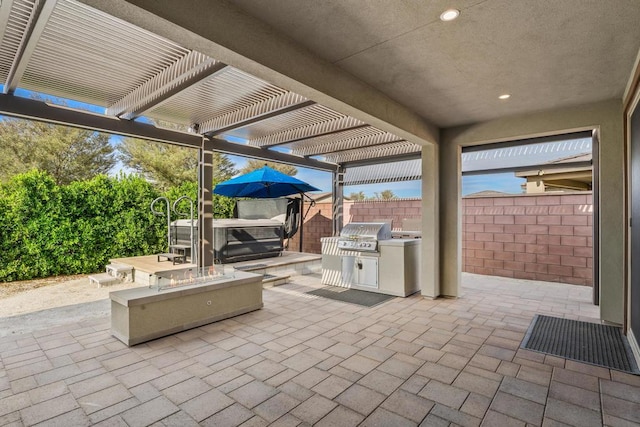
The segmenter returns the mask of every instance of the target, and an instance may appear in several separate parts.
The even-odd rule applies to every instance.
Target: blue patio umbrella
[[[275,170],[267,166],[261,168],[221,183],[217,184],[213,191],[216,194],[231,197],[264,198],[273,198],[313,191],[321,190],[298,179]]]
[[[274,198],[297,194],[301,194],[301,212],[299,226],[300,233],[299,246],[299,251],[302,252],[303,246],[303,200],[302,194],[309,191],[318,191],[321,190],[295,178],[275,170],[265,165],[264,167],[221,183],[217,184],[213,191],[216,194],[231,197],[264,198]]]

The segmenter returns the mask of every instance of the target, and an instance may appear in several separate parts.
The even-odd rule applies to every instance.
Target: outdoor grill
[[[341,276],[342,283],[352,286],[379,289],[379,271],[378,267],[380,254],[379,241],[392,239],[390,224],[382,222],[383,223],[350,223],[343,228],[337,243],[340,254],[342,275]]]
[[[363,223],[352,223],[345,225],[339,236],[335,236],[322,238],[322,280],[323,284],[398,296],[408,296],[420,290],[419,264],[421,239],[392,238],[391,225],[383,220]]]
[[[391,229],[388,223],[383,222],[381,223],[350,223],[344,226],[340,234],[338,242],[338,248],[342,250],[364,252],[379,252],[378,243],[381,240],[392,239]]]

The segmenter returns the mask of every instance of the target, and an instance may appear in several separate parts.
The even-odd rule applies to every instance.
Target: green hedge
[[[182,196],[188,196],[196,203],[198,199],[197,195],[198,187],[197,182],[186,182],[181,185],[170,188],[165,192],[164,196],[168,198],[172,204]],[[235,199],[213,194],[213,209],[215,218],[233,218],[233,210],[235,203]],[[189,205],[187,201],[183,200],[177,208],[179,212],[187,213],[187,216],[178,218],[174,218],[175,214],[172,212],[172,219],[188,219]],[[197,217],[198,207],[194,205],[194,217]],[[213,182],[214,186],[217,182]]]
[[[163,195],[144,179],[134,176],[109,177],[102,175],[87,181],[75,182],[65,186],[58,186],[46,172],[32,171],[14,177],[7,183],[0,185],[0,281],[11,281],[58,275],[89,273],[103,270],[110,258],[135,256],[157,253],[166,251],[166,218],[153,215],[150,210],[150,204],[156,198]],[[197,184],[189,183],[175,189],[170,189],[165,195],[172,201],[185,194],[196,200]],[[216,216],[230,217],[232,202],[227,199],[216,202]]]

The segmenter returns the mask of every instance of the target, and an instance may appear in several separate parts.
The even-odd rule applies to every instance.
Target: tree
[[[356,193],[354,192],[350,193],[348,197],[348,199],[356,201],[362,201],[366,199],[365,193],[362,191]]]
[[[244,167],[239,171],[243,174],[259,169],[266,165],[278,171],[290,176],[293,176],[297,174],[297,168],[291,165],[273,162],[266,161],[257,159],[249,159]]]
[[[374,198],[380,200],[388,200],[395,199],[396,197],[392,190],[384,190],[379,193],[378,192],[374,192]]]
[[[189,182],[197,182],[198,150],[186,147],[132,138],[124,138],[118,147],[121,153],[120,158],[125,165],[152,181],[163,190]],[[213,158],[214,171],[213,176],[213,182],[220,182],[228,179],[237,173],[233,163],[229,160],[227,156],[214,151]]]
[[[48,172],[58,185],[68,184],[75,181],[91,179],[95,176],[108,173],[117,162],[114,150],[109,141],[109,135],[87,130],[27,120],[3,118],[0,122],[0,180],[5,181],[14,175],[34,169]]]

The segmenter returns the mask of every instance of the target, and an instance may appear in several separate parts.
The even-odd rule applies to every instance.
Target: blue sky
[[[501,173],[499,174],[493,174],[466,176],[462,177],[462,196],[482,191],[489,190],[518,194],[523,192],[521,186],[525,179],[515,177],[513,173]],[[351,186],[345,186],[344,193],[346,197],[351,193],[356,193],[363,191],[367,197],[373,197],[375,192],[379,193],[384,190],[391,190],[397,197],[404,198],[417,198],[421,197],[421,181],[408,181],[404,182],[397,182],[382,184],[378,184]],[[331,191],[331,175],[327,172],[323,172],[302,168],[298,168],[299,171],[296,177],[325,191]]]
[[[486,190],[491,190],[509,193],[522,193],[520,185],[525,181],[521,178],[516,178],[513,173],[493,174],[466,176],[462,177],[462,196]],[[373,197],[375,193],[390,189],[398,198],[421,198],[421,181],[413,181],[351,186],[345,186],[344,191],[345,196],[363,191],[367,197]],[[332,173],[297,166],[298,172],[295,177],[316,187],[325,192],[330,192],[332,188]],[[247,158],[241,156],[227,155],[239,170],[245,165]],[[118,165],[114,171],[115,174],[121,169],[123,165]],[[112,140],[120,137],[115,136]],[[123,168],[125,172],[130,172]]]
[[[520,178],[516,178],[513,173],[503,173],[501,174],[464,176],[462,180],[462,193],[465,195],[485,190],[503,191],[509,193],[518,193],[522,191],[519,185],[524,181]],[[363,191],[367,197],[373,197],[375,193],[390,189],[397,197],[408,198],[421,197],[421,181],[408,181],[391,183],[351,186],[345,186],[344,192],[346,196]],[[296,177],[324,191],[331,191],[332,181],[332,173],[299,167]],[[53,103],[96,113],[103,114],[105,109],[101,107],[72,100],[40,94],[47,101]],[[229,155],[230,160],[234,162],[237,169],[242,168],[247,161],[245,157]],[[15,95],[29,98],[33,97],[34,93],[23,89],[17,89]],[[119,162],[112,171],[112,175],[121,172],[132,173]],[[118,135],[112,135],[110,141],[114,146],[118,144],[122,137]],[[145,122],[150,122],[145,117],[136,119]]]
[[[525,182],[524,178],[516,178],[513,172],[505,173],[480,175],[462,176],[462,196],[487,190],[498,191],[506,193],[518,194],[522,192],[521,184]]]

